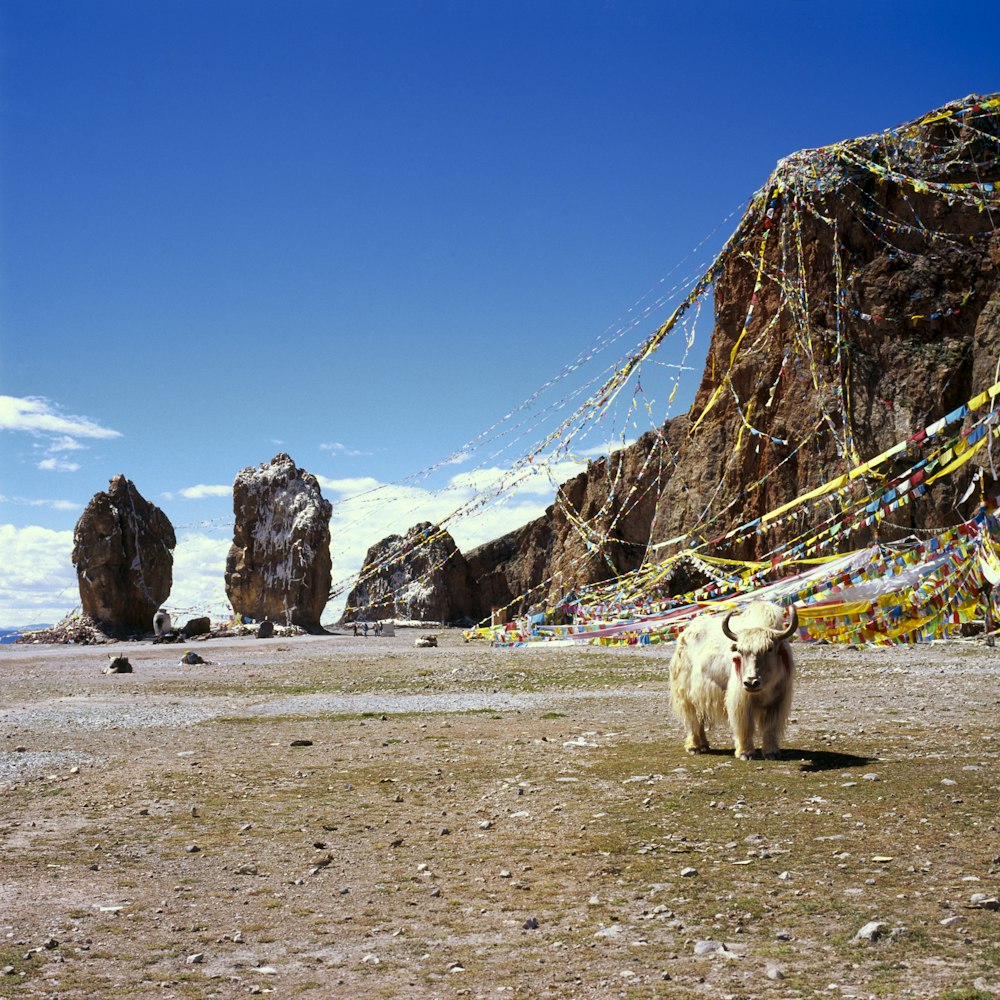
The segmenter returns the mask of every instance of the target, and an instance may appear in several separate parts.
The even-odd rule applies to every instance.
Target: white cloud
[[[38,507],[47,507],[54,510],[67,511],[74,511],[81,510],[82,506],[78,502],[56,499],[30,499],[21,497],[0,495],[0,503],[10,503]]]
[[[72,565],[73,531],[52,531],[37,525],[19,528],[9,524],[0,524],[0,549],[3,553],[3,573],[0,582],[0,625],[13,626],[58,621],[79,604],[79,593],[75,570]]]
[[[61,414],[53,404],[41,397],[27,397],[23,398],[0,395],[0,430],[9,430],[40,434],[105,439],[121,437],[120,432],[104,427],[88,417]]]
[[[459,490],[466,490],[472,493],[495,491],[503,484],[517,483],[514,495],[554,495],[555,486],[564,482],[585,469],[584,463],[568,461],[526,466],[512,475],[509,470],[498,467],[488,467],[458,474],[449,479],[449,486]]]
[[[497,486],[505,476],[510,475],[510,470],[506,470],[499,467],[487,467],[457,474],[449,479],[449,485],[457,489],[475,492]],[[537,475],[537,470],[529,469],[520,474],[525,478]]]
[[[176,624],[183,625],[185,618],[207,614],[215,620],[227,617],[231,610],[225,591],[224,575],[226,558],[231,542],[231,536],[221,537],[190,532],[179,536],[174,553],[171,594],[165,605],[174,617]]]
[[[381,485],[380,481],[372,477],[358,477],[335,479],[317,475],[317,479],[322,489],[335,493],[341,493],[349,496],[364,492],[369,491]]]
[[[329,443],[321,443],[319,446],[321,450],[329,451],[333,453],[352,457],[357,456],[369,456],[373,454],[371,451],[366,451],[354,449],[347,446],[340,442],[331,442]]]
[[[37,469],[44,471],[71,472],[78,471],[81,467],[79,463],[75,462],[67,461],[53,457],[50,457],[37,463]]]
[[[457,545],[464,554],[471,550],[484,543],[500,537],[521,527],[543,515],[549,503],[538,501],[494,506],[485,508],[482,512],[456,522],[451,527],[451,533]]]
[[[209,497],[231,497],[233,490],[232,485],[213,484],[213,485],[198,484],[194,486],[181,489],[177,495],[186,499],[201,499]]]
[[[49,453],[57,453],[63,451],[68,451],[85,449],[86,447],[74,438],[67,436],[62,436],[53,440],[49,445],[47,449]]]
[[[202,484],[183,488],[178,491],[165,491],[158,495],[166,500],[172,500],[177,498],[193,500],[215,497],[231,497],[233,490],[232,485],[214,484],[210,485]]]

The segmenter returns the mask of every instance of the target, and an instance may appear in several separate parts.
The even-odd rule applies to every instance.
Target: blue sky
[[[334,508],[335,566],[348,575],[370,543],[423,517],[442,517],[536,439],[514,435],[425,479],[403,481],[455,453],[599,341],[624,331],[610,348],[549,391],[553,402],[621,356],[664,318],[656,299],[705,264],[780,156],[897,125],[952,99],[1000,89],[993,12],[985,3],[945,12],[938,4],[773,2],[698,4],[627,2],[338,2],[334,0],[4,0],[0,5],[0,397],[0,625],[58,618],[79,601],[69,557],[72,528],[89,498],[121,471],[170,516],[180,536],[170,607],[222,612],[222,564],[231,534],[231,482],[239,469],[285,451],[321,480]],[[455,532],[466,547],[538,515],[552,495],[541,480]],[[637,430],[605,427],[577,455]],[[703,317],[692,357],[703,356],[711,324]],[[697,383],[693,372],[677,398],[682,409]],[[378,484],[399,484],[363,499],[350,497]]]

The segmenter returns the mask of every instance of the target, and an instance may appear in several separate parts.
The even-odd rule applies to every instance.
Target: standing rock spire
[[[75,527],[72,560],[77,572],[83,611],[109,633],[146,632],[151,631],[153,616],[171,592],[173,551],[177,543],[172,525],[164,513],[140,494],[133,483],[120,473],[110,481],[108,492],[94,494]]]
[[[242,469],[235,477],[233,495],[235,521],[234,536],[226,564],[225,578],[227,595],[236,613],[252,618],[299,626],[311,632],[321,632],[320,619],[329,596],[332,577],[329,522],[333,505],[323,498],[316,476],[296,467],[292,458],[281,452],[268,463]]]

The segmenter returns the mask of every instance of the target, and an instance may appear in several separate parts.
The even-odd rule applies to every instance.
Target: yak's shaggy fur
[[[705,728],[728,722],[733,735],[736,756],[746,760],[755,756],[754,733],[759,728],[765,758],[780,758],[780,747],[791,706],[793,689],[793,657],[787,641],[797,628],[797,615],[793,607],[791,621],[786,626],[782,608],[764,601],[747,605],[735,618],[733,611],[724,616],[702,616],[688,626],[679,638],[671,667],[672,708],[686,726],[685,748],[691,753],[702,753],[710,749]]]

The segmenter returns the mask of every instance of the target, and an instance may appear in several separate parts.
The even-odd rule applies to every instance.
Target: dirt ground
[[[717,732],[712,753],[690,758],[668,706],[669,647],[493,650],[445,631],[438,649],[414,649],[414,633],[388,638],[317,637],[209,641],[190,646],[0,646],[0,997],[230,997],[268,993],[280,997],[703,997],[707,998],[926,997],[971,1000],[1000,995],[1000,836],[998,832],[1000,653],[972,640],[914,648],[863,651],[799,645],[795,705],[782,761],[734,761],[728,733]],[[133,674],[104,675],[110,651],[128,655]],[[191,666],[177,662],[188,648],[212,662]]]

